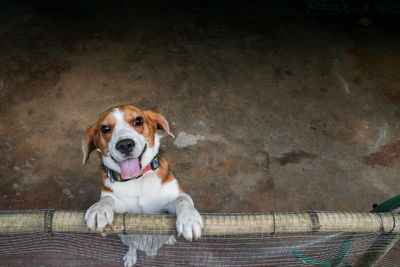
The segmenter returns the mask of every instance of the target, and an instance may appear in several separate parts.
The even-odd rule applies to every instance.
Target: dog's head
[[[83,158],[83,166],[87,162],[90,153],[95,149],[98,151],[105,166],[121,174],[122,179],[128,179],[136,176],[140,174],[141,170],[147,166],[157,154],[159,149],[161,136],[157,133],[157,129],[163,129],[169,136],[173,137],[169,130],[169,126],[167,121],[162,115],[150,110],[143,111],[136,107],[131,105],[121,105],[106,110],[100,117],[97,122],[87,129],[82,142]]]

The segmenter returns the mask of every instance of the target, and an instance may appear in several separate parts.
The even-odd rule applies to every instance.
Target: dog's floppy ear
[[[94,143],[94,139],[93,139],[96,133],[97,124],[95,123],[87,129],[82,141],[82,148],[83,156],[82,165],[85,165],[87,161],[89,158],[89,154],[96,148]]]
[[[173,134],[171,133],[169,129],[169,125],[166,119],[161,115],[151,110],[146,110],[145,113],[148,117],[157,123],[157,129],[161,129],[165,131],[170,137],[175,138]]]

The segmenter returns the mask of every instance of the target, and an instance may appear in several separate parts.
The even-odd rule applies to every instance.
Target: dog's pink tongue
[[[121,171],[121,178],[123,179],[127,179],[138,176],[140,173],[140,166],[138,158],[131,158],[133,159],[128,159],[124,161],[118,163],[120,167]]]

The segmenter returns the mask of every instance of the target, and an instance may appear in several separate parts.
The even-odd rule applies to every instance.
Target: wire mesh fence
[[[1,211],[0,216],[0,266],[123,266],[123,258],[130,245],[138,249],[136,266],[308,266],[367,266],[378,259],[387,252],[385,256],[378,261],[377,266],[399,266],[400,258],[400,245],[398,241],[400,230],[400,215],[392,213],[369,213],[315,212],[251,214],[203,214],[204,224],[202,239],[191,243],[181,238],[175,239],[175,217],[168,215],[149,215],[119,214],[115,216],[114,226],[106,228],[107,236],[89,232],[83,219],[84,212],[76,211]]]

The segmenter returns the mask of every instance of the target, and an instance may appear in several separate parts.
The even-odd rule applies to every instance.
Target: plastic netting
[[[171,241],[175,232],[173,224],[174,217],[159,215],[154,216],[140,215],[133,217],[116,217],[116,226],[119,220],[125,220],[123,228],[109,228],[110,232],[116,232],[120,234],[110,233],[105,236],[98,233],[90,233],[84,228],[83,212],[68,212],[56,219],[57,211],[32,212],[0,212],[0,266],[123,266],[123,258],[128,248],[127,244],[135,246],[138,250],[136,266],[368,266],[368,255],[386,254],[375,266],[400,266],[400,245],[398,241],[398,215],[391,214],[347,213],[288,213],[264,214],[204,214],[205,221],[204,234],[200,240],[191,243],[179,237],[174,245]],[[121,234],[126,229],[134,229],[135,234]],[[76,215],[77,220],[69,220]],[[337,230],[342,225],[343,231]],[[272,222],[267,219],[272,217]]]

